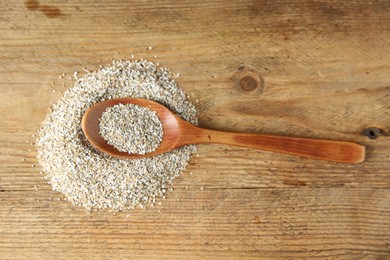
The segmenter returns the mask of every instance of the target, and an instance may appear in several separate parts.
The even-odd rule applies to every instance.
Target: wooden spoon
[[[288,154],[311,158],[348,163],[356,163],[364,161],[365,155],[365,147],[355,143],[341,141],[337,141],[270,135],[227,132],[205,129],[196,126],[180,118],[173,112],[166,107],[158,103],[146,99],[128,98],[119,98],[105,101],[94,105],[87,110],[82,119],[82,128],[86,137],[95,148],[112,156],[123,158],[143,158],[160,154],[165,153],[180,147],[191,144],[210,143],[215,143],[232,145]],[[103,113],[108,107],[120,104],[131,104],[147,107],[156,112],[163,125],[163,139],[158,148],[154,151],[145,155],[133,154],[118,151],[115,147],[107,143],[107,141],[101,137],[99,129],[99,121]]]

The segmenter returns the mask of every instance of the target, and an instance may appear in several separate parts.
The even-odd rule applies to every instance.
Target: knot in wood
[[[262,77],[257,73],[252,71],[238,71],[233,77],[234,82],[235,80],[235,85],[238,90],[243,94],[248,95],[252,95],[256,96],[261,95],[264,87],[264,81]]]
[[[380,136],[381,136],[383,132],[380,128],[374,127],[371,127],[364,129],[363,134],[371,139],[376,139]]]

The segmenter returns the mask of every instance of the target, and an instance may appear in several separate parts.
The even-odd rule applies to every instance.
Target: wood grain
[[[390,132],[390,3],[386,1],[311,1],[307,0],[285,1],[220,1],[127,1],[121,0],[99,1],[0,1],[0,251],[2,259],[167,258],[314,258],[354,258],[385,259],[390,257],[390,142],[388,136]],[[32,135],[36,132],[49,107],[73,81],[67,77],[85,67],[92,70],[115,59],[128,59],[132,54],[158,62],[181,76],[177,80],[197,106],[201,126],[218,130],[254,132],[357,142],[367,147],[366,162],[355,165],[333,163],[221,145],[202,145],[185,173],[174,181],[174,188],[156,208],[114,214],[109,212],[89,213],[64,201],[62,195],[51,191],[51,187],[40,177]]]

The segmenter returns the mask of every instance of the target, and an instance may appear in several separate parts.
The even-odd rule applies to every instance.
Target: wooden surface
[[[58,1],[2,1],[0,8],[0,259],[16,259],[167,258],[280,258],[315,257],[385,259],[390,257],[390,85],[390,1],[225,1],[219,0],[197,1]],[[132,55],[151,59],[181,75],[177,80],[196,104],[202,126],[221,130],[244,131],[352,141],[367,145],[366,162],[355,165],[332,163],[220,145],[199,145],[199,156],[193,158],[187,171],[174,181],[174,188],[160,206],[121,213],[88,213],[84,209],[71,206],[41,178],[35,157],[36,149],[27,142],[39,127],[50,105],[71,82],[68,76],[84,67],[92,70],[115,59],[127,59]],[[58,78],[62,73],[67,73],[63,80]]]

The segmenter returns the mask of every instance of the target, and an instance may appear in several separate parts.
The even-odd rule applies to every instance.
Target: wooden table
[[[192,258],[235,258],[362,257],[382,259],[390,258],[390,141],[388,136],[390,129],[390,1],[281,1],[225,1],[219,0],[197,1],[131,1],[121,0],[101,1],[49,0],[10,1],[2,0],[0,4],[0,161],[0,259],[59,259]],[[90,213],[65,201],[63,195],[53,191],[39,173],[35,147],[30,144],[50,106],[73,81],[68,78],[75,71],[94,70],[114,59],[130,59],[131,54],[152,60],[180,75],[178,82],[196,104],[201,125],[209,128],[352,141],[367,145],[367,158],[363,164],[341,164],[220,145],[202,145],[185,173],[174,181],[174,188],[160,206],[115,214],[107,212]]]

